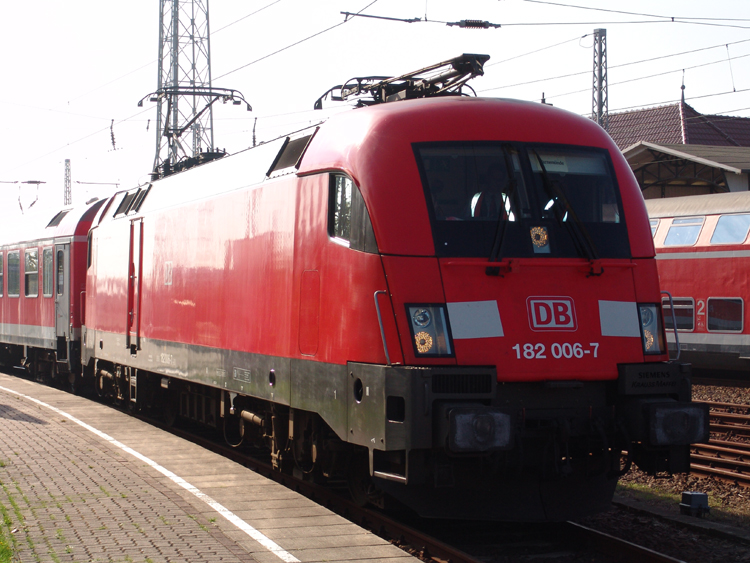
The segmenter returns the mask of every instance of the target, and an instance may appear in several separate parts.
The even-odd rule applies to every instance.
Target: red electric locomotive
[[[365,107],[337,115],[319,126],[119,193],[102,205],[61,223],[71,243],[70,327],[76,328],[79,309],[85,316],[81,332],[83,376],[93,379],[99,391],[140,408],[160,409],[168,421],[180,416],[225,429],[229,437],[267,445],[275,467],[321,481],[348,482],[357,501],[379,503],[393,498],[429,517],[513,520],[564,520],[607,508],[618,477],[633,462],[647,471],[689,471],[689,444],[708,439],[708,417],[706,405],[692,403],[688,370],[668,360],[654,252],[645,207],[629,167],[607,134],[592,121],[543,104],[442,95],[465,82],[464,66],[479,75],[486,57],[464,57],[438,78],[357,79],[329,91],[334,100],[370,93]],[[19,290],[22,275],[33,288],[33,270],[22,270],[28,244],[0,246],[4,258],[3,333],[44,325],[46,361],[59,349],[54,319],[26,321],[14,312],[30,299]],[[59,244],[52,234],[32,238],[39,255]],[[75,247],[94,213],[88,236],[88,255]],[[85,275],[85,306],[76,303]]]
[[[660,293],[646,210],[629,167],[607,134],[591,121],[545,105],[517,101],[450,96],[382,103],[337,115],[316,128],[119,193],[99,213],[90,230],[83,354],[86,373],[96,378],[98,388],[138,405],[164,407],[168,419],[180,415],[230,429],[240,425],[244,438],[269,445],[274,465],[318,480],[348,480],[356,498],[376,502],[393,497],[429,517],[561,520],[607,508],[619,474],[632,461],[648,471],[688,471],[689,444],[707,439],[707,408],[692,402],[688,373],[668,358],[660,311]]]
[[[35,375],[73,384],[76,374],[80,374],[80,332],[86,269],[86,238],[92,219],[103,202],[99,201],[81,208],[62,210],[49,216],[37,213],[17,223],[5,223],[0,236],[0,361],[6,365],[26,366]]]
[[[747,239],[750,226],[750,192],[732,192],[728,193],[649,200],[647,202],[657,253],[657,262],[662,287],[671,293],[673,302],[665,298],[663,303],[669,346],[676,349],[675,338],[672,333],[676,324],[682,359],[691,362],[696,372],[706,375],[734,378],[743,376],[750,367],[750,318],[744,305],[747,292],[750,261],[750,244]]]

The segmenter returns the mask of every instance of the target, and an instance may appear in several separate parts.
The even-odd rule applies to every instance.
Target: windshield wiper
[[[513,164],[507,148],[503,148],[503,155],[505,160],[507,173],[509,182],[509,186],[506,198],[502,204],[504,209],[507,214],[507,218],[503,218],[504,213],[499,214],[494,241],[489,260],[491,262],[496,262],[501,253],[503,245],[505,241],[505,236],[508,224],[510,221],[510,215],[512,208],[512,200],[517,184],[517,180],[513,171]],[[506,201],[509,208],[511,209],[506,209]]]
[[[565,213],[556,208],[554,211],[561,226],[566,226],[576,247],[579,255],[586,258],[592,262],[598,259],[598,254],[594,243],[588,231],[583,223],[578,217],[575,211],[562,190],[558,185],[550,180],[548,173],[542,159],[537,152],[534,150],[532,151],[536,158],[542,173],[542,183],[549,197],[551,197],[555,204],[559,201],[564,209]],[[566,217],[571,219],[569,222]]]

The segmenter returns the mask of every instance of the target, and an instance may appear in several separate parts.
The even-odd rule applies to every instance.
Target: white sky
[[[484,76],[470,82],[480,95],[540,101],[543,91],[549,103],[586,116],[591,113],[594,28],[607,29],[609,113],[626,108],[677,102],[684,71],[686,101],[700,112],[750,117],[750,1],[746,0],[618,0],[569,0],[569,5],[590,7],[598,10],[576,8],[524,0],[377,0],[362,13],[397,18],[426,18],[431,21],[412,24],[359,17],[269,58],[262,57],[344,21],[342,11],[359,12],[373,0],[210,0],[211,44],[213,86],[240,90],[253,107],[252,114],[240,106],[214,106],[215,145],[232,153],[251,145],[254,117],[260,142],[325,118],[332,111],[312,112],[313,102],[330,87],[354,76],[400,74],[466,53],[490,54]],[[113,192],[115,186],[93,184],[117,183],[124,189],[146,181],[154,159],[156,105],[147,101],[138,109],[137,101],[157,88],[159,0],[39,0],[28,2],[5,0],[0,5],[0,67],[3,78],[0,99],[4,112],[0,138],[0,222],[21,218],[19,195],[28,214],[62,207],[65,158],[71,159],[74,204]],[[462,29],[437,22],[477,19],[502,24],[501,29]],[[45,181],[41,186],[7,182]],[[676,23],[646,15],[676,17]],[[666,56],[709,47],[713,48],[678,56]],[[110,131],[111,120],[116,143],[113,149]],[[602,9],[624,11],[643,15],[607,12]],[[663,56],[652,62],[627,64]]]

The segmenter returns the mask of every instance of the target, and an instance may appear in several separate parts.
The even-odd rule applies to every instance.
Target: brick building
[[[609,115],[609,133],[630,164],[640,184],[645,199],[735,191],[748,191],[750,187],[750,118],[701,114],[682,100],[678,103]]]

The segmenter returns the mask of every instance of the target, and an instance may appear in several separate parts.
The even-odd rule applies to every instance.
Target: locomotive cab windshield
[[[608,152],[600,149],[551,145],[476,143],[418,144],[415,149],[429,212],[437,256],[470,257],[539,257],[630,258],[630,251],[620,196]]]

